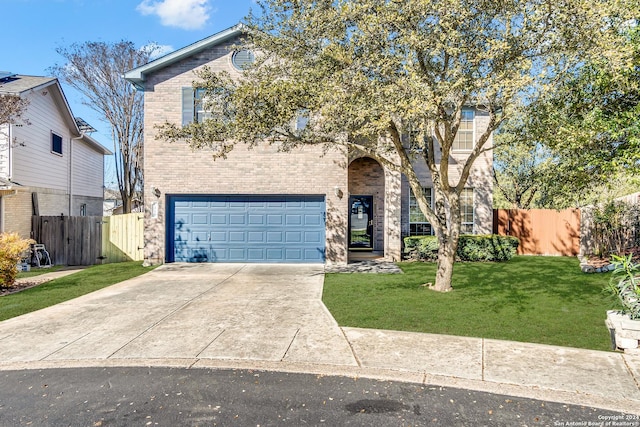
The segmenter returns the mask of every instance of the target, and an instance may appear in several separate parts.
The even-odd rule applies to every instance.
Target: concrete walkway
[[[640,355],[634,355],[474,338],[338,327],[322,302],[323,267],[311,265],[169,264],[144,275],[61,304],[0,323],[0,370],[103,366],[164,366],[194,368],[245,368],[397,380],[462,388],[597,407],[640,414]]]

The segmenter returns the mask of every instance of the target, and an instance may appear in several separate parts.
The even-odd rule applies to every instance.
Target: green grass
[[[454,291],[447,293],[439,293],[420,286],[426,282],[434,282],[436,267],[434,263],[399,263],[405,274],[400,275],[386,274],[342,273],[326,274],[323,301],[341,326],[420,332],[499,339],[611,351],[610,335],[604,324],[607,309],[616,308],[616,299],[603,290],[611,274],[585,274],[580,271],[578,259],[571,257],[534,257],[520,256],[503,263],[455,263],[453,283]]]
[[[78,272],[20,292],[0,297],[0,321],[14,317],[60,303],[151,271],[154,267],[142,267],[140,261],[92,266]]]

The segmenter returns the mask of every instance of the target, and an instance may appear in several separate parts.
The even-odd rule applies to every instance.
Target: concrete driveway
[[[0,323],[0,361],[6,362],[116,360],[124,362],[128,359],[190,359],[209,359],[300,362],[357,366],[355,358],[343,333],[322,303],[323,265],[207,264],[168,264],[144,275],[61,304]]]
[[[49,308],[0,322],[0,370],[55,368],[69,367],[152,366],[192,368],[243,368],[376,378],[455,387],[613,409],[640,415],[640,354],[625,354],[478,338],[339,327],[321,301],[324,273],[323,265],[207,264],[167,264],[144,275]]]

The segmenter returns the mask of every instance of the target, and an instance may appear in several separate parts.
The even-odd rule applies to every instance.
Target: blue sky
[[[2,38],[2,47],[0,57],[0,70],[19,74],[45,76],[51,74],[46,70],[53,65],[63,63],[63,58],[56,53],[56,48],[87,41],[115,42],[128,39],[140,47],[153,42],[162,46],[167,51],[178,49],[236,24],[246,16],[254,4],[254,0],[45,0],[0,0],[0,34]],[[108,126],[100,121],[99,115],[81,104],[80,96],[63,83],[63,88],[75,116],[82,117],[99,131],[91,136],[108,148],[113,148]],[[107,177],[105,185],[111,184],[112,178]]]

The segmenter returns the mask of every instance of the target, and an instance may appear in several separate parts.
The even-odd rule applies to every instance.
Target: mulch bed
[[[591,256],[587,258],[587,263],[595,268],[599,268],[611,264],[611,257],[603,257]],[[630,254],[633,254],[632,259],[635,263],[640,263],[640,247],[632,247],[624,251],[622,255],[627,256]]]
[[[40,279],[36,276],[32,278],[19,279],[15,282],[13,286],[9,287],[0,287],[0,297],[16,293],[39,285],[50,280],[47,279]]]

